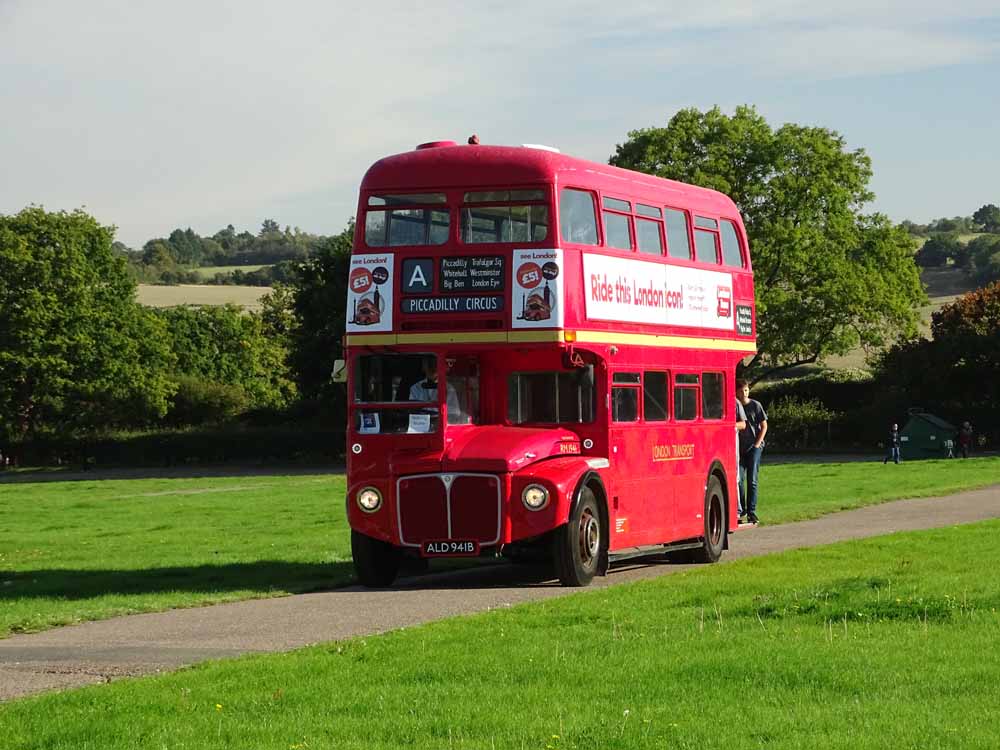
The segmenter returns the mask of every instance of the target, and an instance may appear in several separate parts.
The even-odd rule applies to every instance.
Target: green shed
[[[931,414],[915,411],[910,413],[910,418],[900,432],[901,456],[904,460],[935,458],[946,458],[948,454],[944,441],[950,440],[957,445],[956,441],[958,430],[951,424]]]

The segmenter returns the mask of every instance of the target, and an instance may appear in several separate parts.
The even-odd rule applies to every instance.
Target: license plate
[[[475,556],[479,554],[479,543],[471,540],[430,540],[424,542],[421,547],[423,557],[436,557]]]

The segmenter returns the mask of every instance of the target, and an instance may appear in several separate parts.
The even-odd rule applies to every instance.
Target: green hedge
[[[10,447],[20,466],[50,466],[63,465],[95,467],[191,465],[225,463],[257,463],[297,461],[322,463],[343,461],[345,434],[343,429],[285,426],[180,430],[133,434],[121,434],[95,438],[83,437],[62,438],[41,436]]]

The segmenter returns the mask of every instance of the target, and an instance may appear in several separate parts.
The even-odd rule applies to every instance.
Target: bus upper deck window
[[[699,262],[717,264],[718,262],[717,237],[717,232],[699,228],[695,229],[695,240],[696,258]]]
[[[593,245],[598,245],[597,222],[593,194],[588,191],[569,188],[564,188],[560,195],[560,236],[563,241],[580,244]]]
[[[461,241],[467,244],[513,242],[524,243],[545,241],[548,236],[549,214],[548,206],[542,203],[518,203],[518,201],[545,201],[545,192],[541,190],[514,190],[465,193],[465,203],[480,203],[484,205],[464,206],[461,212]]]
[[[663,248],[660,228],[662,222],[636,217],[636,238],[639,251],[646,254],[657,255],[662,255]]]
[[[724,265],[740,268],[744,266],[739,240],[736,228],[734,223],[728,220],[722,220],[721,227],[722,252]]]
[[[445,206],[446,196],[442,193],[422,194],[391,194],[369,195],[365,220],[365,242],[370,247],[404,246],[411,245],[442,245],[448,240],[450,224],[450,214]]]
[[[691,256],[691,250],[689,236],[689,227],[687,213],[681,210],[666,208],[666,226],[668,250],[668,255],[673,258],[689,260]]]
[[[620,212],[631,212],[631,202],[606,196],[603,200],[603,217],[605,233],[605,245],[614,248],[628,250],[632,250],[631,222],[632,218],[630,213],[616,213]]]

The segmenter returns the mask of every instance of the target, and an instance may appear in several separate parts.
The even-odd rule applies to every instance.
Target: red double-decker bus
[[[734,202],[717,192],[562,155],[553,149],[432,142],[376,162],[363,177],[349,280],[346,349],[349,400],[347,508],[357,575],[365,586],[390,585],[405,555],[427,558],[497,554],[519,557],[550,555],[563,585],[585,585],[619,559],[663,551],[706,562],[717,561],[738,523],[734,375],[738,361],[755,352],[754,287],[745,230]]]

